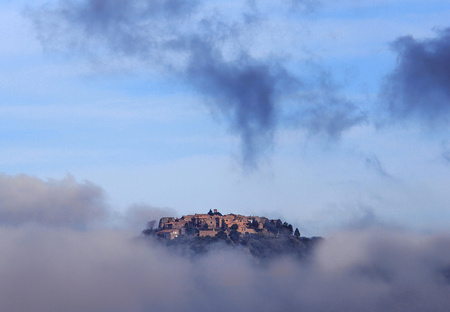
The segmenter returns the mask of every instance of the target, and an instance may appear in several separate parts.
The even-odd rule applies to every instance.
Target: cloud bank
[[[323,74],[311,83],[305,83],[306,71],[299,64],[307,61],[293,57],[290,53],[273,46],[268,49],[252,42],[252,33],[272,37],[277,35],[265,32],[263,23],[274,18],[273,12],[286,12],[294,10],[299,15],[305,11],[311,11],[316,3],[312,1],[281,1],[274,5],[261,1],[232,1],[228,7],[218,2],[171,0],[145,1],[86,0],[82,1],[60,1],[48,6],[30,11],[38,36],[44,47],[77,53],[94,60],[95,64],[117,63],[122,64],[138,62],[142,67],[179,79],[198,92],[213,111],[218,111],[227,122],[231,132],[240,138],[242,163],[247,166],[255,166],[259,157],[272,146],[274,132],[282,125],[293,125],[287,120],[296,119],[295,125],[307,130],[311,135],[322,134],[332,138],[339,138],[342,132],[363,121],[364,117],[357,106],[337,94],[336,88],[332,89],[323,83]],[[295,98],[295,116],[284,118],[281,113],[287,98]],[[321,97],[320,103],[303,95],[312,91]],[[312,76],[307,74],[310,81]]]
[[[234,251],[215,251],[194,260],[171,254],[151,241],[132,240],[129,233],[109,230],[79,232],[69,229],[61,230],[24,227],[18,228],[1,228],[0,257],[0,308],[5,311],[131,311],[191,311],[206,310],[212,307],[217,311],[244,310],[276,311],[285,310],[320,311],[446,311],[450,302],[449,296],[450,286],[448,278],[450,237],[423,237],[396,233],[364,232],[340,233],[323,244],[307,264],[288,258],[275,260],[263,266],[255,264],[249,255]]]
[[[71,175],[61,180],[52,180],[44,181],[37,178],[24,175],[10,176],[2,174],[0,177],[0,224],[15,226],[30,223],[36,223],[47,226],[59,226],[75,228],[85,228],[94,222],[104,218],[107,214],[107,206],[104,191],[99,187],[89,182],[77,183]]]
[[[371,228],[371,230],[343,231],[326,238],[307,261],[303,262],[287,257],[276,259],[266,263],[258,263],[249,255],[238,250],[216,249],[201,257],[188,258],[172,253],[150,239],[139,237],[130,231],[97,227],[86,230],[70,226],[55,226],[44,219],[44,222],[22,223],[12,227],[3,221],[0,225],[0,311],[80,312],[125,311],[133,312],[156,311],[196,311],[213,309],[217,311],[243,310],[278,311],[447,311],[450,301],[450,235],[424,235]],[[50,183],[23,176],[19,178],[3,177],[1,199],[7,191],[11,194],[19,193],[24,189],[20,179],[32,181],[25,195],[40,193]],[[84,186],[66,180],[56,181],[60,200],[78,202],[78,197],[73,195],[73,189]],[[22,212],[22,219],[32,220],[36,215],[25,200],[16,204],[14,209]],[[72,210],[97,210],[96,205],[70,205]],[[50,191],[42,195],[41,202],[52,202],[55,195]],[[44,210],[50,215],[54,209],[49,205]]]

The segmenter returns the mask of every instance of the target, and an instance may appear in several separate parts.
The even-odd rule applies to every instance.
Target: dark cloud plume
[[[10,176],[4,175],[0,175],[0,224],[9,225],[17,225],[29,223],[35,223],[50,226],[60,226],[76,228],[84,228],[93,222],[101,219],[105,217],[107,213],[107,207],[103,190],[99,187],[89,182],[77,183],[72,176],[68,176],[61,180],[52,180],[44,181],[37,178],[24,175]]]
[[[431,126],[448,125],[450,114],[450,27],[436,32],[436,37],[431,39],[418,40],[410,36],[400,37],[391,44],[393,50],[398,53],[397,67],[388,77],[383,90],[382,97],[388,104],[388,113],[395,119],[416,119]]]
[[[81,1],[61,1],[51,6],[29,10],[29,15],[33,20],[39,38],[45,47],[81,53],[95,60],[94,64],[121,63],[139,61],[151,70],[161,71],[179,79],[199,91],[213,111],[218,111],[228,123],[230,130],[240,138],[243,164],[250,166],[256,165],[259,156],[271,147],[274,131],[286,121],[279,116],[283,100],[296,89],[304,88],[301,70],[288,69],[286,58],[279,57],[285,51],[278,51],[265,56],[256,56],[254,52],[259,47],[250,46],[244,38],[248,29],[259,29],[260,23],[270,18],[270,12],[264,12],[264,1],[235,1],[232,13],[218,2],[174,0],[143,1],[85,0]],[[330,110],[326,102],[311,109],[301,101],[297,104],[300,108],[299,114],[307,115],[306,121],[296,124],[314,134],[323,133],[333,138],[339,137],[342,132],[361,121],[357,107],[345,100],[334,101],[334,108]],[[276,4],[286,11],[294,7],[308,10],[315,6],[315,2],[286,0]],[[324,94],[330,91],[318,80],[312,88],[321,88]]]
[[[240,136],[242,144],[243,162],[247,165],[252,165],[255,157],[263,146],[270,144],[277,121],[277,109],[275,105],[277,97],[292,84],[296,84],[296,79],[287,73],[285,69],[278,63],[263,63],[254,59],[247,55],[242,55],[233,62],[227,62],[222,59],[219,52],[212,49],[205,41],[193,39],[190,43],[194,52],[192,56],[194,59],[189,64],[187,73],[197,87],[206,94],[214,97],[216,106],[230,122],[231,128]]]

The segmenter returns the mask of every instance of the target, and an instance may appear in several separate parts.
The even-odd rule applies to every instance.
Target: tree
[[[237,224],[233,224],[230,228],[231,230],[235,230],[235,232],[238,228],[238,225]]]
[[[208,213],[208,215],[213,216],[214,214],[212,210],[210,209]]]
[[[287,228],[289,232],[290,235],[292,235],[294,231],[293,232],[293,227],[290,223]]]
[[[294,235],[297,239],[298,238],[300,237],[300,232],[298,228],[296,228]]]
[[[238,242],[240,237],[240,233],[236,230],[232,230],[229,235],[229,238],[235,243],[237,243]]]
[[[252,220],[250,221],[246,224],[248,228],[258,229],[259,224],[257,220]]]
[[[273,234],[276,235],[278,234],[279,230],[276,225],[275,221],[273,220],[266,220],[264,226],[267,230],[268,231]]]
[[[215,237],[218,237],[216,238],[221,239],[226,240],[228,236],[228,235],[222,230],[218,232]]]

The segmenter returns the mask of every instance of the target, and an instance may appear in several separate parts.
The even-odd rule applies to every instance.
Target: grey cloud
[[[101,219],[107,215],[107,207],[103,190],[99,187],[89,182],[77,183],[72,176],[68,176],[61,180],[52,180],[44,181],[37,178],[24,175],[10,176],[4,174],[0,176],[0,224],[15,225],[19,225],[27,223],[34,223],[43,224],[49,226],[65,226],[77,228],[84,228],[93,222]]]
[[[231,132],[240,137],[242,160],[246,166],[255,167],[260,156],[272,146],[274,132],[286,122],[279,114],[284,100],[297,89],[305,88],[300,68],[294,71],[286,66],[287,62],[279,57],[284,51],[279,51],[263,58],[252,55],[242,36],[248,27],[258,28],[258,23],[270,17],[270,12],[262,12],[263,3],[256,1],[242,1],[242,6],[231,14],[222,9],[219,3],[194,2],[178,0],[140,1],[86,0],[81,2],[59,1],[54,6],[28,11],[33,20],[38,36],[45,47],[51,47],[72,52],[77,51],[94,59],[97,63],[107,64],[110,58],[126,63],[127,59],[140,61],[150,70],[157,70],[170,74],[196,89],[206,100],[212,110],[219,111],[228,123]],[[323,133],[333,138],[339,137],[342,132],[361,122],[364,118],[355,105],[337,96],[335,92],[323,85],[321,77],[310,88],[322,90],[322,97],[328,99],[311,109],[302,102],[298,103],[303,122],[297,124],[314,134]],[[303,7],[313,7],[313,1],[295,1],[289,0],[277,4],[287,9],[292,6]]]
[[[327,137],[334,139],[339,139],[344,132],[359,124],[366,122],[367,118],[365,113],[361,111],[358,107],[351,103],[347,102],[343,102],[336,105],[336,103],[325,105],[320,105],[310,108],[305,111],[301,122],[312,135],[324,135]]]
[[[319,252],[318,258],[323,273],[337,283],[343,282],[347,287],[354,288],[356,292],[351,295],[345,290],[336,288],[332,296],[338,305],[334,310],[339,311],[345,310],[345,301],[351,311],[364,310],[375,311],[379,310],[392,311],[403,311],[407,310],[422,311],[444,310],[448,299],[444,297],[450,286],[443,281],[442,269],[448,267],[448,237],[423,237],[410,233],[399,233],[373,230],[369,231],[342,233],[329,240],[328,247],[324,246]],[[342,304],[337,303],[342,299]],[[333,248],[331,244],[337,244]]]
[[[334,83],[330,73],[326,71],[319,70],[317,79],[318,85],[313,87],[315,91],[300,92],[298,99],[300,105],[300,109],[296,110],[294,114],[286,114],[285,119],[292,125],[305,128],[311,136],[322,136],[336,140],[341,138],[342,134],[353,127],[367,122],[368,118],[366,112],[360,108],[354,103],[339,94],[339,88]]]
[[[448,125],[450,113],[450,27],[436,32],[436,38],[419,40],[409,36],[401,37],[392,43],[392,49],[398,53],[397,65],[394,71],[388,76],[381,96],[388,104],[387,110],[392,118],[401,120],[408,119],[414,119],[431,126]]]
[[[206,311],[214,307],[215,311],[245,310],[256,311],[399,311],[447,311],[450,301],[448,294],[450,287],[445,273],[450,266],[450,239],[447,235],[423,236],[415,234],[373,230],[337,233],[323,242],[308,262],[301,262],[287,257],[262,264],[256,264],[250,255],[235,251],[217,249],[202,257],[189,259],[170,253],[151,240],[132,239],[123,232],[107,230],[81,232],[68,229],[49,229],[23,226],[19,228],[0,228],[0,310],[5,311],[85,312],[120,311],[138,312],[149,311]]]

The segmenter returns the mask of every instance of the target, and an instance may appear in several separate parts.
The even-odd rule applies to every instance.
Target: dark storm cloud
[[[203,95],[213,111],[219,111],[229,125],[230,131],[240,137],[243,164],[251,166],[256,165],[259,156],[271,146],[274,133],[284,120],[279,116],[283,98],[303,87],[301,70],[293,71],[287,69],[286,62],[275,55],[256,57],[250,53],[251,48],[243,40],[243,35],[249,27],[258,28],[259,22],[269,18],[271,12],[262,12],[260,1],[245,1],[235,2],[232,12],[224,10],[219,3],[212,2],[175,0],[141,1],[86,0],[80,2],[66,1],[38,10],[30,10],[39,38],[45,47],[79,52],[95,60],[95,64],[107,64],[109,59],[121,62],[138,60],[151,70],[158,70],[172,75],[192,86]],[[297,124],[313,134],[321,133],[334,138],[339,137],[341,133],[362,121],[357,107],[345,100],[334,97],[333,104],[323,102],[311,109],[308,103],[298,102],[299,112],[305,121]],[[311,8],[315,2],[290,0],[278,3],[288,11],[292,6],[300,8]],[[322,93],[328,93],[329,89],[318,80],[313,88],[322,88]]]
[[[436,32],[436,38],[418,40],[410,36],[401,37],[392,43],[392,49],[398,53],[397,65],[394,71],[387,77],[382,96],[388,102],[388,110],[391,116],[396,119],[416,119],[432,126],[441,125],[448,125],[450,114],[450,27]]]
[[[61,180],[52,180],[44,181],[37,178],[24,175],[10,176],[4,175],[0,175],[0,224],[11,225],[18,225],[28,223],[36,223],[48,226],[66,226],[76,228],[83,228],[92,223],[106,216],[106,207],[104,193],[101,188],[89,182],[77,183],[73,177],[69,176]]]

